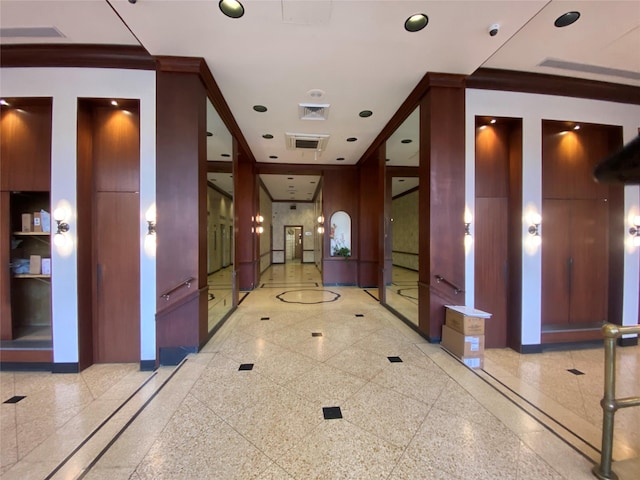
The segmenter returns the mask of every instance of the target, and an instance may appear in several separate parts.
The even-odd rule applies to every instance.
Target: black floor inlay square
[[[340,419],[344,417],[342,417],[341,408],[339,407],[323,407],[323,411],[324,419],[328,420],[331,419]]]
[[[391,363],[399,363],[403,362],[401,358],[398,356],[389,356],[388,359]]]
[[[584,372],[582,372],[576,369],[568,369],[567,371],[575,375],[584,375]]]
[[[270,317],[261,317],[260,320],[263,321],[270,320]]]
[[[356,317],[364,317],[364,314],[355,314]]]
[[[323,335],[322,333],[318,332],[313,332],[312,335],[312,337],[322,337]]]
[[[246,364],[241,364],[239,368],[240,371],[247,370],[252,370],[254,366],[254,364],[252,363],[248,363]]]
[[[27,397],[25,396],[14,396],[2,403],[9,404],[13,404],[17,403],[23,399]]]

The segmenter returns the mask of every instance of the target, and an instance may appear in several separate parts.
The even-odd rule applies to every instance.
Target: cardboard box
[[[22,213],[22,226],[21,231],[24,232],[32,232],[33,225],[32,224],[33,220],[32,219],[32,214],[28,213],[24,213],[23,215]]]
[[[441,346],[459,358],[468,357],[479,357],[484,355],[484,335],[465,335],[443,324]]]
[[[491,314],[468,307],[460,306],[446,306],[445,324],[457,331],[466,335],[484,335],[485,332],[484,325],[485,320],[491,317]]]
[[[49,258],[42,258],[41,263],[41,273],[45,275],[50,275],[51,273],[51,259]]]
[[[39,212],[34,212],[33,215],[33,232],[41,232],[43,231],[42,226],[42,220],[41,213]]]
[[[31,255],[30,258],[29,269],[29,273],[32,274],[41,274],[41,256],[39,255]]]

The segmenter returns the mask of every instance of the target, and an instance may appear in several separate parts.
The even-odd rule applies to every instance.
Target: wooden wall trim
[[[155,57],[158,66],[158,70],[162,71],[178,73],[194,73],[198,74],[207,91],[208,97],[223,122],[244,152],[254,163],[256,162],[252,152],[223,95],[206,62],[203,58],[197,57],[161,56]]]
[[[608,101],[630,104],[640,104],[640,87],[583,79],[544,74],[484,68],[480,68],[467,78],[466,88],[495,90],[541,94],[563,96]]]
[[[23,44],[17,45],[0,45],[0,66],[5,67],[76,67],[99,68],[115,68],[145,70],[156,70],[156,64],[154,59],[142,46],[134,45],[103,45],[81,44],[68,45],[52,44],[43,45],[31,44]]]

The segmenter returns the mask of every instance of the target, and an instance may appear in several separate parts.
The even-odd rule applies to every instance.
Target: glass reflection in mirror
[[[418,326],[418,315],[419,221],[419,111],[417,107],[413,112],[391,136],[386,142],[386,193],[389,197],[386,204],[390,206],[387,239],[385,243],[385,303],[404,318]]]
[[[207,252],[208,292],[208,331],[211,332],[233,308],[233,262],[234,258],[233,213],[232,136],[222,121],[212,104],[208,100],[207,107]]]

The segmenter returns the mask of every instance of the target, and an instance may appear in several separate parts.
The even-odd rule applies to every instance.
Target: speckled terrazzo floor
[[[531,414],[491,384],[491,376],[524,393],[544,391],[546,404],[559,420],[580,416],[563,404],[561,373],[534,376],[535,365],[559,365],[561,355],[522,356],[506,350],[487,351],[485,372],[469,370],[437,346],[428,343],[359,288],[314,286],[319,279],[316,267],[305,265],[270,270],[199,354],[189,356],[178,368],[164,367],[155,372],[139,372],[136,365],[95,365],[77,375],[1,372],[2,399],[24,394],[17,404],[2,404],[1,479],[85,478],[90,479],[476,479],[591,479],[592,462]],[[595,372],[597,361],[583,351],[568,354],[574,368]],[[574,385],[572,375],[570,389],[589,393],[601,389],[601,379],[582,378]],[[620,433],[628,459],[635,449],[634,433]],[[637,356],[625,354],[624,371],[637,369]],[[597,430],[597,422],[583,419],[590,427],[576,424],[578,428]],[[333,407],[334,418],[325,419],[326,407]],[[634,478],[631,474],[620,472],[623,480]]]

